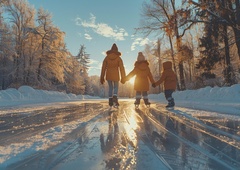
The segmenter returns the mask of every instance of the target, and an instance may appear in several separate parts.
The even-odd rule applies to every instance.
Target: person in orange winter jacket
[[[150,105],[150,103],[148,99],[148,93],[147,93],[149,90],[149,79],[151,83],[154,83],[154,80],[150,70],[148,61],[146,60],[142,52],[139,52],[138,55],[137,60],[134,65],[134,69],[126,76],[124,80],[127,81],[136,75],[134,83],[134,89],[136,92],[136,100],[134,104],[137,105],[141,104],[140,103],[140,99],[143,98],[145,105]]]
[[[120,79],[120,75],[121,73],[121,83],[122,81],[122,80],[125,76],[125,70],[122,59],[120,58],[121,54],[118,50],[118,48],[116,44],[114,43],[112,46],[111,50],[108,50],[106,53],[107,55],[103,61],[102,66],[100,78],[100,83],[103,84],[104,84],[106,78],[109,88],[109,106],[113,106],[113,102],[114,104],[115,102],[116,106],[119,106],[118,99],[118,88]]]
[[[161,84],[162,83],[164,83],[164,91],[165,97],[168,102],[167,108],[175,106],[174,98],[172,97],[172,93],[176,90],[177,82],[177,77],[175,73],[172,69],[172,62],[170,61],[168,61],[163,63],[163,71],[161,77],[157,82],[152,84],[153,87],[155,87]]]

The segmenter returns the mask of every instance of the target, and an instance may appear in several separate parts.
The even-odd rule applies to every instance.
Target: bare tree
[[[11,82],[12,81],[9,74],[13,68],[12,55],[13,57],[14,51],[14,47],[12,41],[13,38],[12,35],[9,30],[10,30],[8,26],[4,21],[2,15],[1,11],[0,13],[0,89],[6,89]]]
[[[40,52],[38,68],[37,73],[37,78],[39,82],[43,82],[43,80],[46,84],[50,83],[51,84],[57,82],[63,82],[64,80],[64,69],[63,64],[65,60],[67,55],[67,51],[65,47],[64,38],[65,34],[56,27],[54,27],[52,23],[51,16],[47,11],[44,11],[41,7],[38,12],[38,15],[37,20],[39,24],[39,25],[35,30],[36,34],[38,34],[41,41],[40,42]],[[45,82],[45,80],[49,81],[50,79],[50,82]]]
[[[14,55],[15,73],[14,71],[15,78],[15,82],[24,81],[24,78],[26,74],[25,69],[26,71],[26,62],[27,60],[25,55],[24,54],[24,45],[28,38],[28,29],[29,27],[33,27],[34,23],[34,20],[35,12],[34,8],[29,5],[27,1],[23,0],[19,1],[9,0],[10,1],[5,1],[5,8],[9,16],[8,20],[10,21],[13,31],[13,33],[15,40],[15,49],[16,55]],[[20,77],[19,75],[24,75]]]
[[[152,33],[158,33],[163,34],[164,32],[167,36],[169,40],[170,45],[172,52],[172,57],[175,70],[176,69],[174,56],[173,41],[175,37],[176,39],[176,47],[177,47],[176,51],[178,52],[181,50],[182,38],[187,30],[192,26],[192,24],[187,22],[186,21],[190,14],[188,9],[187,8],[185,9],[181,8],[177,9],[176,6],[175,0],[151,0],[151,4],[146,2],[143,5],[143,18],[141,23],[141,27],[135,30],[140,31],[146,35],[146,36]],[[181,87],[179,88],[183,90],[185,89],[185,84],[183,70],[183,62],[182,58],[178,57],[178,61],[179,73]],[[180,33],[179,29],[183,31]]]

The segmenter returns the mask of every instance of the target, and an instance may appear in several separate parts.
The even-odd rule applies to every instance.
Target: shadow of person
[[[119,133],[119,128],[117,120],[118,113],[116,112],[112,112],[109,114],[108,121],[108,132],[106,138],[106,140],[103,133],[100,134],[100,138],[101,148],[102,152],[110,156],[109,159],[105,160],[107,170],[108,169],[113,169],[115,170],[120,169],[120,163],[122,159],[121,159],[117,153],[117,152],[114,151],[115,147],[117,148],[117,145],[120,140]]]
[[[164,147],[165,145],[166,150],[171,151],[176,151],[179,147],[180,145],[176,137],[177,133],[178,135],[177,128],[176,129],[177,125],[178,124],[175,124],[171,118],[168,118],[166,124],[166,126],[165,126],[168,131],[165,136]]]

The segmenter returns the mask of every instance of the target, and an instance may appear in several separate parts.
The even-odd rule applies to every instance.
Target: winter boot
[[[111,97],[109,97],[109,106],[113,106],[113,98]]]
[[[173,98],[169,98],[168,101],[168,106],[167,104],[166,108],[170,108],[175,106],[175,103]]]
[[[113,103],[116,105],[114,106],[119,106],[118,100],[117,96],[113,96]]]
[[[134,103],[135,105],[139,105],[140,103],[140,98],[136,98],[135,102]]]
[[[150,106],[151,103],[150,103],[148,99],[144,99],[144,102],[146,106]]]

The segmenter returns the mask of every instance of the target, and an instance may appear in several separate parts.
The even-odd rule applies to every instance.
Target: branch
[[[186,31],[192,27],[195,23],[193,22],[186,28],[185,28],[183,32],[180,36],[181,37],[183,37]]]
[[[220,16],[214,13],[210,10],[207,8],[206,7],[206,11],[213,16],[217,18],[222,19],[220,20],[224,23],[227,23],[229,25],[227,26],[235,27],[233,22],[232,24],[231,21],[227,20],[227,19]],[[188,1],[196,6],[201,7],[201,4],[198,3],[192,0]]]

